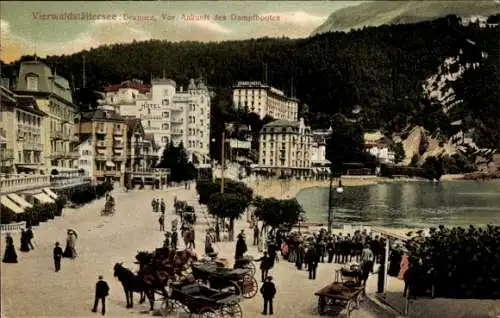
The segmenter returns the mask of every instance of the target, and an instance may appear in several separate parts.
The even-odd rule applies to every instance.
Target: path
[[[134,257],[139,250],[151,251],[162,245],[164,234],[159,231],[158,214],[151,212],[150,202],[153,197],[163,197],[167,204],[167,215],[166,224],[168,228],[172,219],[172,204],[174,196],[195,206],[197,211],[202,211],[195,200],[196,196],[195,190],[192,186],[190,191],[178,188],[161,191],[132,191],[128,193],[116,193],[117,211],[116,215],[109,217],[100,217],[99,212],[104,205],[104,200],[96,201],[77,210],[66,209],[63,217],[44,223],[35,229],[35,239],[36,249],[28,253],[18,252],[20,264],[1,264],[2,284],[2,316],[11,318],[16,317],[96,317],[90,311],[93,301],[94,286],[98,275],[103,275],[111,290],[107,303],[108,311],[107,316],[122,317],[149,317],[143,312],[148,309],[148,304],[138,305],[135,295],[135,309],[126,309],[124,296],[121,285],[113,276],[113,264],[124,261],[124,265],[135,270]],[[314,312],[316,299],[312,294],[333,278],[333,265],[319,266],[317,280],[313,281],[307,279],[307,271],[298,272],[291,263],[281,261],[271,272],[277,283],[278,294],[275,304],[275,317],[318,317]],[[52,250],[55,241],[59,241],[64,247],[67,228],[74,228],[80,235],[75,246],[80,256],[74,260],[63,259],[61,272],[55,273],[53,269]],[[356,318],[389,317],[368,302],[363,302],[361,310],[354,312],[351,317]],[[261,314],[261,298],[257,296],[251,300],[245,300],[242,304],[245,318]],[[205,217],[200,214],[197,226],[196,243],[200,253],[203,248]],[[225,242],[218,245],[221,257],[233,258],[235,242]],[[19,235],[14,234],[15,249],[19,250]],[[239,220],[236,231],[246,226],[245,222]],[[249,254],[259,256],[255,248],[250,246]]]

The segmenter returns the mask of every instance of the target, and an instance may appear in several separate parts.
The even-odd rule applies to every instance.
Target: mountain
[[[337,31],[349,31],[352,29],[358,29],[367,26],[377,26],[387,24],[399,24],[414,23],[433,19],[450,15],[456,15],[462,17],[487,16],[500,13],[500,2],[491,0],[489,1],[378,1],[363,3],[359,5],[345,8],[332,13],[327,20],[311,34],[314,35],[326,32]]]

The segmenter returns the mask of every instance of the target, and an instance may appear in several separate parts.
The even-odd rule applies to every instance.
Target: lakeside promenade
[[[34,229],[35,239],[35,249],[27,253],[19,252],[19,233],[12,233],[19,261],[17,264],[1,264],[2,287],[1,308],[2,317],[96,317],[91,311],[95,285],[98,275],[103,275],[110,287],[110,295],[107,300],[107,317],[153,317],[147,313],[149,303],[138,305],[139,295],[135,295],[135,308],[125,309],[125,297],[121,284],[113,275],[113,267],[116,262],[124,262],[124,266],[136,271],[138,266],[134,262],[136,253],[141,250],[152,251],[163,244],[164,234],[159,231],[158,214],[152,212],[150,203],[153,197],[163,197],[167,203],[166,226],[170,227],[171,220],[176,217],[173,212],[173,200],[176,195],[179,200],[184,200],[194,206],[199,216],[195,227],[197,252],[200,256],[204,247],[204,236],[207,225],[207,215],[205,209],[199,206],[196,200],[196,191],[192,185],[191,189],[175,188],[158,191],[141,190],[124,193],[114,193],[116,200],[116,215],[106,217],[99,215],[104,205],[104,200],[97,200],[79,209],[65,209],[62,217],[42,224]],[[271,271],[276,283],[278,292],[275,304],[275,317],[317,317],[315,310],[317,302],[314,292],[333,279],[335,265],[319,265],[317,280],[312,281],[308,279],[306,271],[297,271],[295,265],[281,260]],[[70,228],[75,229],[78,234],[76,249],[79,255],[75,260],[63,259],[61,271],[55,274],[53,265],[52,251],[55,241],[65,244],[66,230]],[[361,309],[351,313],[353,318],[387,318],[391,317],[370,302],[366,301],[361,304]],[[245,317],[260,316],[262,309],[262,299],[258,294],[254,299],[244,300],[241,304]],[[220,256],[233,261],[235,242],[220,242],[216,247]],[[256,248],[250,244],[251,232],[245,220],[238,220],[235,225],[237,233],[242,229],[246,229],[248,237],[249,255],[260,256]],[[160,301],[154,307],[160,309]]]

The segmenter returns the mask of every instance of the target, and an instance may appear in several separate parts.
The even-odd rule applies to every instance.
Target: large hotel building
[[[298,121],[298,106],[299,100],[293,97],[287,97],[284,92],[273,87],[263,84],[260,82],[244,82],[240,81],[233,88],[233,104],[236,109],[245,110],[256,113],[262,118],[268,115],[276,119],[292,121]]]

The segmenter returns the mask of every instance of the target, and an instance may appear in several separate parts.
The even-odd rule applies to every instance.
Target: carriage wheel
[[[232,292],[236,295],[238,296],[242,295],[242,291],[240,287],[237,283],[233,281],[229,281],[229,286],[226,287],[222,290],[228,290]]]
[[[238,303],[234,302],[234,303],[226,305],[225,305],[221,308],[221,312],[222,318],[230,317],[233,318],[242,318],[242,311],[241,307]]]
[[[244,298],[246,299],[250,299],[254,297],[257,293],[258,289],[258,285],[257,281],[254,276],[246,275],[243,277],[242,284],[242,293]]]
[[[249,262],[245,267],[247,269],[249,269],[251,275],[254,276],[256,272],[256,267],[254,263],[253,262]]]
[[[216,312],[212,309],[207,307],[203,308],[198,312],[198,314],[199,318],[218,318],[218,316]]]

